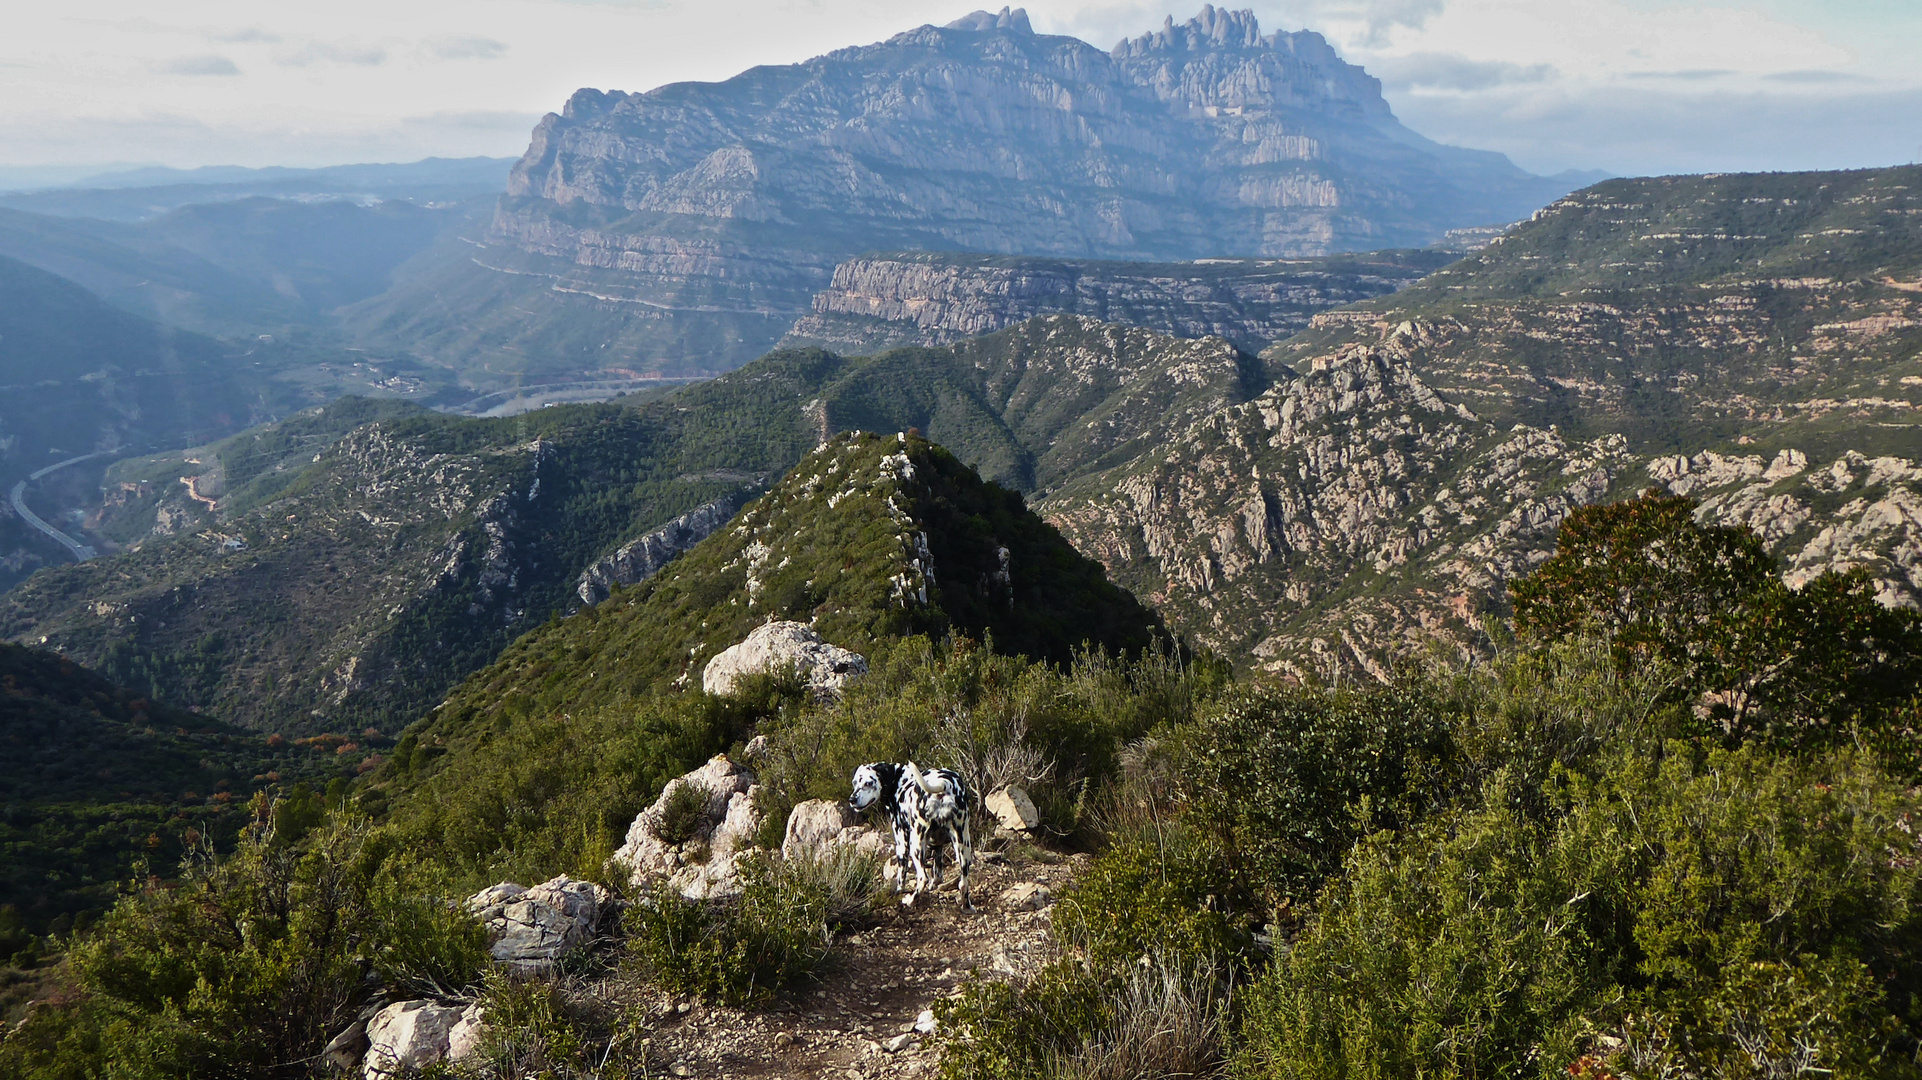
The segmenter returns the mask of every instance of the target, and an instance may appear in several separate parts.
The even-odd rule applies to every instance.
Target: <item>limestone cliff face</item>
[[[1799,450],[1763,456],[1636,454],[1621,434],[1575,441],[1554,428],[1493,425],[1427,387],[1412,362],[1420,345],[1411,329],[1371,347],[1343,346],[1255,398],[1187,424],[1159,451],[1115,469],[1082,477],[1045,497],[1037,508],[1079,548],[1100,559],[1118,581],[1153,601],[1171,622],[1227,654],[1279,672],[1328,678],[1385,675],[1394,656],[1417,654],[1437,641],[1467,650],[1481,646],[1480,616],[1504,611],[1506,586],[1551,554],[1560,521],[1576,506],[1630,495],[1652,483],[1702,500],[1702,519],[1756,528],[1796,585],[1828,569],[1869,568],[1884,603],[1914,606],[1922,596],[1922,469],[1913,461],[1848,452],[1816,466]]]
[[[1021,12],[983,13],[791,65],[756,68],[721,83],[679,83],[640,93],[583,89],[539,124],[484,240],[460,273],[520,275],[519,290],[562,289],[581,306],[631,305],[635,321],[666,319],[678,354],[702,353],[707,371],[739,366],[780,335],[750,341],[757,315],[803,316],[841,259],[871,250],[928,250],[1158,260],[1224,256],[1296,256],[1425,244],[1451,228],[1517,219],[1566,189],[1494,156],[1438,147],[1399,125],[1375,82],[1312,33],[1263,34],[1251,14],[1204,9],[1199,17],[1104,51],[1074,38],[1034,34]],[[486,290],[446,281],[439,294]]]
[[[1219,336],[1252,353],[1307,327],[1315,312],[1394,292],[1453,258],[1421,251],[1370,256],[1291,260],[1223,260],[1162,264],[961,255],[945,253],[905,253],[849,259],[836,267],[829,287],[813,298],[813,311],[795,323],[782,345],[817,345],[853,356],[905,345],[939,345],[1001,329],[1037,316],[1064,313],[1144,327],[1189,338]]]

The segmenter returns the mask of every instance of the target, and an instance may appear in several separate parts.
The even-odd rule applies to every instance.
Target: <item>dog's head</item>
[[[899,766],[891,763],[868,763],[860,766],[854,771],[849,805],[856,810],[864,810],[891,792],[899,781]]]

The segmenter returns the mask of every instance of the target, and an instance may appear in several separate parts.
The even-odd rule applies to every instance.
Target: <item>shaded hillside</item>
[[[643,413],[611,406],[546,410],[535,416],[497,421],[465,420],[350,399],[193,455],[199,463],[156,461],[149,481],[167,494],[148,511],[156,531],[119,556],[43,573],[0,600],[0,622],[9,638],[47,641],[158,697],[202,706],[250,727],[301,732],[371,724],[391,731],[551,609],[571,606],[576,577],[588,562],[631,535],[738,488],[800,456],[759,438],[748,443],[719,416],[708,416],[683,446],[681,414],[671,407]],[[721,474],[694,475],[682,465],[685,451],[734,441],[703,460]],[[193,472],[191,486],[167,476]]]
[[[366,205],[344,198],[304,201],[260,196],[220,199],[195,188],[205,198],[140,222],[102,221],[0,209],[0,253],[81,284],[123,310],[173,326],[215,335],[283,334],[290,326],[326,327],[332,309],[382,293],[393,284],[395,271],[474,213],[480,203],[425,206],[395,200]]]
[[[728,524],[646,582],[578,615],[545,626],[519,640],[493,665],[471,677],[412,735],[429,747],[454,739],[480,716],[555,712],[614,704],[664,689],[697,686],[707,661],[771,618],[812,622],[829,641],[865,653],[879,638],[954,633],[992,642],[997,652],[1065,662],[1084,643],[1112,651],[1137,651],[1151,643],[1160,621],[1025,507],[1020,495],[983,480],[950,452],[916,435],[841,435],[803,459],[782,481]]]
[[[1411,361],[1432,386],[1495,421],[1551,424],[1582,433],[1623,432],[1637,449],[1685,451],[1743,437],[1768,450],[1793,445],[1809,452],[1911,453],[1917,445],[1922,374],[1922,167],[1847,172],[1721,175],[1608,181],[1568,196],[1475,255],[1398,294],[1318,317],[1314,329],[1270,351],[1270,358],[1300,368],[1346,344],[1374,344],[1408,323],[1418,344]]]
[[[0,856],[0,909],[11,908],[32,933],[65,926],[76,914],[105,906],[141,859],[163,872],[178,859],[195,834],[230,837],[249,818],[248,803],[253,791],[299,780],[324,781],[331,772],[348,774],[369,752],[334,753],[347,739],[306,746],[275,740],[150,700],[53,653],[0,643]]]
[[[116,466],[99,530],[129,548],[119,557],[51,570],[0,599],[0,632],[17,641],[47,641],[128,683],[255,727],[301,732],[367,724],[394,731],[549,611],[574,608],[582,574],[621,546],[689,511],[771,481],[835,431],[920,429],[1003,486],[1027,490],[1109,457],[1134,455],[1170,417],[1197,417],[1260,388],[1258,364],[1220,340],[1196,342],[1060,316],[954,346],[852,360],[806,349],[775,354],[734,374],[635,405],[559,407],[507,420],[468,420],[351,399],[187,455],[163,455]]]
[[[1401,126],[1372,78],[1311,31],[1263,33],[1252,13],[1206,8],[1196,17],[1103,49],[1069,37],[1035,34],[1021,11],[973,15],[794,64],[758,67],[719,83],[678,83],[642,93],[582,89],[540,123],[485,234],[443,249],[435,266],[347,316],[368,345],[409,349],[453,368],[540,378],[644,372],[683,374],[731,370],[771,347],[829,283],[837,262],[871,250],[982,252],[1078,259],[1164,260],[1227,257],[1293,257],[1434,243],[1447,229],[1515,221],[1573,185],[1527,174],[1499,155],[1438,145]]]
[[[298,407],[304,393],[298,387],[273,382],[258,363],[211,339],[161,326],[116,309],[70,281],[0,256],[0,490],[8,489],[34,472],[66,459],[96,452],[196,443],[224,435]],[[0,509],[0,590],[8,587],[39,566],[66,561],[67,553],[32,530],[9,509]],[[42,504],[35,511],[52,519],[58,507]]]

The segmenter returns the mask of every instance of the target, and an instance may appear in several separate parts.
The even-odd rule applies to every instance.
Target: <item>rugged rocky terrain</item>
[[[953,250],[1077,258],[1176,259],[1233,256],[1299,256],[1428,244],[1452,228],[1515,221],[1571,186],[1525,173],[1500,156],[1436,145],[1400,125],[1381,96],[1379,83],[1310,31],[1263,33],[1252,14],[1213,9],[1104,51],[1074,38],[1033,34],[1024,13],[979,14],[791,65],[755,68],[723,83],[679,83],[643,93],[583,89],[539,125],[487,232],[474,246],[448,245],[413,284],[357,309],[350,318],[370,342],[397,343],[462,368],[716,372],[741,365],[775,343],[847,256],[874,250]]]
[[[288,732],[395,729],[551,609],[572,606],[583,568],[636,532],[721,497],[764,475],[751,467],[685,476],[675,453],[660,455],[648,436],[679,415],[671,409],[651,417],[608,407],[539,416],[537,420],[467,421],[351,399],[196,453],[149,462],[150,479],[135,483],[120,526],[136,537],[121,555],[43,573],[3,598],[8,636],[55,647],[167,700],[212,710],[252,727]]]
[[[1396,295],[1320,316],[1314,329],[1272,350],[1270,357],[1297,369],[1347,343],[1373,344],[1408,323],[1416,344],[1410,360],[1435,389],[1498,422],[1550,423],[1585,433],[1620,431],[1640,448],[1683,450],[1733,439],[1768,450],[1794,445],[1806,450],[1914,453],[1922,388],[1922,168],[1613,180],[1565,197],[1488,248]]]
[[[619,704],[661,689],[699,686],[710,661],[771,619],[810,624],[827,642],[862,653],[881,637],[958,632],[1012,654],[1065,661],[1085,639],[1112,651],[1137,651],[1154,641],[1160,621],[1025,507],[1019,495],[983,481],[950,453],[916,436],[859,434],[837,437],[806,457],[775,487],[714,534],[640,584],[579,615],[537,628],[464,683],[411,734],[420,746],[455,747],[506,709],[541,713]]]
[[[669,522],[781,473],[839,430],[920,431],[999,484],[1033,495],[1037,509],[1171,622],[1239,661],[1299,672],[1370,671],[1433,638],[1470,648],[1479,614],[1501,610],[1506,582],[1544,556],[1568,507],[1658,484],[1708,500],[1704,512],[1751,523],[1800,574],[1858,564],[1873,570],[1887,602],[1914,603],[1922,542],[1915,475],[1922,338],[1914,171],[1615,181],[1568,198],[1480,253],[1399,293],[1317,315],[1314,327],[1255,358],[1219,337],[1190,340],[1077,315],[1046,315],[979,338],[852,359],[816,350],[785,350],[720,379],[635,405],[543,410],[536,428],[438,419],[408,435],[392,486],[346,457],[275,457],[289,497],[338,506],[310,520],[294,503],[229,501],[206,523],[175,474],[161,479],[189,536],[108,563],[50,573],[8,599],[7,634],[51,641],[137,685],[165,687],[188,703],[279,701],[277,717],[308,717],[352,684],[414,687],[378,721],[392,730],[542,615],[638,580],[699,534]],[[253,618],[246,567],[260,567],[284,597],[307,590],[361,630],[276,663],[271,689],[216,646]],[[388,541],[373,523],[421,517],[425,460],[522,463],[419,540]],[[499,583],[479,567],[495,544],[477,514],[490,500],[540,518],[529,460],[537,445],[558,456],[541,498],[561,484],[591,527],[497,523],[502,533]],[[382,627],[413,627],[400,655],[437,657],[370,682],[348,661],[375,664]],[[448,594],[435,590],[457,532],[472,566]],[[231,605],[203,591],[186,621],[166,613],[213,580],[233,581]],[[261,545],[308,554],[271,568]],[[302,641],[334,620],[299,620]],[[396,438],[364,432],[342,446]]]
[[[1314,328],[1264,354],[1289,372],[1259,397],[1193,423],[1170,425],[1167,445],[1114,470],[1077,478],[1039,505],[1083,550],[1098,554],[1120,581],[1229,654],[1293,672],[1380,671],[1385,657],[1432,640],[1470,642],[1478,613],[1502,610],[1504,584],[1544,556],[1568,507],[1657,485],[1704,500],[1703,516],[1757,528],[1799,581],[1828,568],[1868,567],[1885,602],[1915,605],[1922,594],[1922,522],[1917,405],[1922,402],[1922,243],[1913,193],[1922,169],[1612,181],[1563,199],[1482,252],[1397,295],[1318,316]]]
[[[830,286],[812,299],[813,311],[796,322],[782,342],[783,346],[815,345],[848,355],[866,355],[905,345],[939,345],[995,331],[1036,316],[1063,312],[1156,330],[1186,338],[1219,336],[1252,353],[1307,328],[1314,312],[1391,293],[1457,257],[1437,250],[1298,260],[1222,260],[1168,264],[1077,261],[935,253],[902,253],[854,258],[836,266]]]
[[[1552,428],[1493,424],[1427,386],[1411,361],[1412,334],[1369,347],[1348,345],[1248,402],[1209,415],[1134,462],[1068,482],[1037,505],[1073,542],[1179,626],[1230,656],[1303,677],[1386,676],[1392,660],[1436,645],[1482,648],[1481,617],[1506,613],[1505,587],[1552,552],[1559,521],[1574,507],[1659,486],[1703,500],[1705,519],[1754,527],[1799,581],[1830,568],[1868,567],[1885,602],[1914,606],[1922,596],[1922,469],[1914,460],[1849,453],[1816,462],[1790,448],[1769,457],[1701,451],[1692,456],[1637,453],[1620,433],[1581,439]]]

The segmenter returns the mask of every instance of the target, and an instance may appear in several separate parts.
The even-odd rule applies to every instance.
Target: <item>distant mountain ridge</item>
[[[721,83],[679,83],[640,94],[583,89],[539,125],[478,248],[447,250],[439,268],[355,314],[354,324],[374,344],[410,340],[445,364],[574,362],[666,374],[728,371],[777,341],[847,256],[875,250],[920,250],[1158,261],[1227,256],[1288,257],[1428,244],[1451,228],[1514,221],[1566,190],[1563,183],[1526,174],[1499,155],[1440,146],[1402,127],[1380,95],[1379,83],[1310,32],[1263,34],[1253,14],[1213,9],[1104,51],[1074,38],[1034,34],[1022,12],[982,13],[794,64],[756,68]],[[521,360],[530,324],[592,323],[595,336]]]
[[[1457,258],[1453,254],[1431,251],[1405,251],[1294,260],[1212,260],[1167,264],[917,252],[864,255],[839,264],[828,287],[813,298],[811,312],[797,321],[780,343],[784,346],[816,345],[846,354],[871,354],[906,345],[941,345],[1001,329],[1043,314],[1077,314],[1193,338],[1218,336],[1254,353],[1307,327],[1314,313],[1393,292]]]

